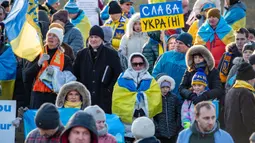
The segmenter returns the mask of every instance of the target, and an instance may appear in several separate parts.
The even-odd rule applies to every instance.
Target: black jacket
[[[224,95],[224,91],[222,87],[221,80],[220,82],[219,74],[218,70],[214,68],[211,72],[210,70],[207,76],[208,86],[210,90],[204,93],[200,96],[204,96],[206,100],[218,98],[218,99],[221,98],[222,95]],[[180,95],[185,99],[190,99],[190,95],[192,94],[192,91],[188,89],[192,88],[191,87],[192,78],[196,72],[197,71],[188,72],[190,71],[185,71],[185,73],[183,77],[182,81],[179,88]]]
[[[117,52],[106,47],[103,44],[98,48],[96,53],[94,53],[92,47],[85,48],[78,52],[73,67],[74,70],[74,74],[77,78],[77,80],[85,85],[91,93],[92,105],[98,105],[107,113],[111,113],[112,94],[113,88],[114,85],[119,75],[122,71],[119,58]],[[105,81],[103,83],[102,80],[104,76]],[[106,70],[107,65],[109,67],[108,70]],[[106,71],[108,72],[104,75],[105,71]],[[95,57],[94,59],[92,58]]]
[[[146,138],[135,141],[134,143],[160,143],[160,142],[157,138],[153,136],[153,137]]]

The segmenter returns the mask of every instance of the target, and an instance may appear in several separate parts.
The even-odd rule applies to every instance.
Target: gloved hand
[[[46,70],[47,74],[51,76],[53,75],[54,71],[53,67],[52,66],[48,66]]]
[[[189,122],[184,122],[184,129],[186,129],[190,127],[191,125],[191,123]]]
[[[12,125],[16,127],[14,128],[18,128],[20,124],[20,121],[23,119],[19,117],[17,117],[13,122],[12,120]]]
[[[38,65],[41,66],[42,65],[44,61],[46,61],[50,59],[50,56],[49,55],[44,53],[40,58],[38,61]]]
[[[195,105],[200,102],[202,101],[206,101],[207,99],[206,95],[202,94],[203,95],[198,96],[194,99],[192,100],[194,105]]]

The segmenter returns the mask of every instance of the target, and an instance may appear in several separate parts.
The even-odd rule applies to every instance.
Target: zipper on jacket
[[[168,134],[170,134],[168,122],[168,116],[167,112],[168,106],[167,99],[164,95],[164,99],[166,102],[165,101],[166,105],[165,103],[166,107],[166,118],[167,128]]]

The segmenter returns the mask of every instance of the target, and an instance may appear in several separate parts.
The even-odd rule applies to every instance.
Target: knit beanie
[[[60,1],[58,0],[47,0],[47,3],[50,5],[52,5]]]
[[[208,83],[207,79],[206,74],[205,74],[203,69],[199,68],[195,74],[194,75],[192,79],[192,84],[191,82],[192,85],[196,84],[205,85],[203,86],[207,87]]]
[[[97,121],[106,121],[106,119],[105,112],[97,105],[93,105],[95,106],[89,106],[84,109],[85,112],[91,115],[92,115],[96,122]]]
[[[254,51],[255,49],[255,44],[250,42],[248,43],[247,43],[243,46],[242,53],[247,50],[249,50]]]
[[[254,54],[252,55],[251,55],[249,59],[249,63],[252,65],[255,65],[255,54]]]
[[[121,4],[125,4],[124,3],[128,2],[133,4],[134,3],[130,0],[119,0],[120,5]]]
[[[209,10],[207,14],[207,18],[214,17],[218,17],[216,18],[220,19],[221,15],[219,10],[217,8],[213,8]]]
[[[236,80],[245,80],[243,81],[251,80],[255,78],[255,72],[253,68],[249,63],[243,62],[238,69],[238,74],[237,72]]]
[[[56,129],[60,124],[60,115],[56,107],[56,106],[51,103],[44,103],[38,110],[35,117],[35,122],[37,127],[43,129],[47,130],[52,129]]]
[[[49,29],[54,28],[54,27],[62,29],[64,33],[64,28],[61,24],[57,23],[52,23],[51,25],[50,23]]]
[[[60,46],[62,44],[64,35],[63,30],[60,28],[54,27],[48,30],[50,31],[47,32],[47,36],[50,32],[51,33],[55,34],[58,38],[60,42]]]
[[[68,13],[73,14],[75,14],[79,12],[79,8],[76,3],[75,0],[70,0],[65,4],[64,9],[68,11]]]
[[[170,36],[169,37],[167,40],[167,43],[170,39],[174,38],[175,40],[178,36],[178,34],[173,34]]]
[[[132,124],[131,129],[131,131],[134,136],[137,140],[140,139],[146,138],[154,136],[155,132],[155,126],[152,120],[147,117],[140,117],[136,119],[135,119]]]
[[[204,4],[201,10],[202,12],[212,8],[216,8],[216,5],[213,3],[208,3]]]
[[[118,3],[119,2],[113,1],[112,0],[109,4],[109,14],[115,14],[122,13],[122,10]]]
[[[112,39],[113,32],[111,27],[107,26],[101,26],[102,30],[103,28],[104,36],[104,41],[106,42],[110,42]]]
[[[89,36],[95,35],[99,37],[103,40],[104,40],[104,33],[101,27],[99,26],[95,25],[90,29]]]
[[[57,11],[54,15],[53,13],[52,19],[52,23],[57,20],[59,20],[64,23],[67,23],[68,21],[68,11],[64,10],[61,10]]]
[[[184,43],[187,47],[191,47],[192,45],[193,37],[188,33],[180,33],[182,34],[178,35],[179,36],[175,39],[178,40]]]

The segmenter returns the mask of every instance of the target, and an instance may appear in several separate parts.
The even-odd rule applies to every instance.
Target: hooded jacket
[[[64,108],[64,106],[66,99],[67,94],[71,91],[77,91],[80,95],[82,97],[81,99],[82,103],[81,110],[85,109],[86,107],[91,105],[91,97],[90,93],[87,89],[82,83],[74,81],[73,81],[71,82],[70,82],[62,86],[59,93],[58,94],[56,101],[56,107],[60,108]]]
[[[69,143],[68,138],[69,135],[72,128],[77,127],[83,127],[89,130],[90,131],[91,139],[91,143],[98,143],[98,135],[94,118],[90,115],[87,113],[83,111],[79,111],[75,113],[69,120],[64,131],[62,133],[60,137],[60,143]]]
[[[132,53],[139,52],[141,53],[144,45],[148,40],[149,38],[146,32],[136,32],[133,30],[134,24],[135,22],[140,20],[140,13],[137,13],[133,15],[127,24],[127,29],[125,34],[122,38],[120,44],[120,49],[119,49],[123,55],[124,55],[128,58]]]
[[[199,45],[191,47],[188,51],[187,50],[186,57],[187,69],[183,77],[179,88],[180,94],[184,99],[190,99],[190,95],[192,94],[192,91],[189,90],[191,87],[192,78],[196,72],[193,56],[195,54],[201,54],[205,60],[205,61],[207,65],[208,71],[206,74],[207,75],[208,87],[210,90],[205,92],[201,95],[199,96],[204,96],[206,100],[214,99],[217,98],[221,97],[224,93],[220,79],[218,70],[215,69],[214,65],[215,65],[213,56],[212,55],[208,49],[203,46]]]

